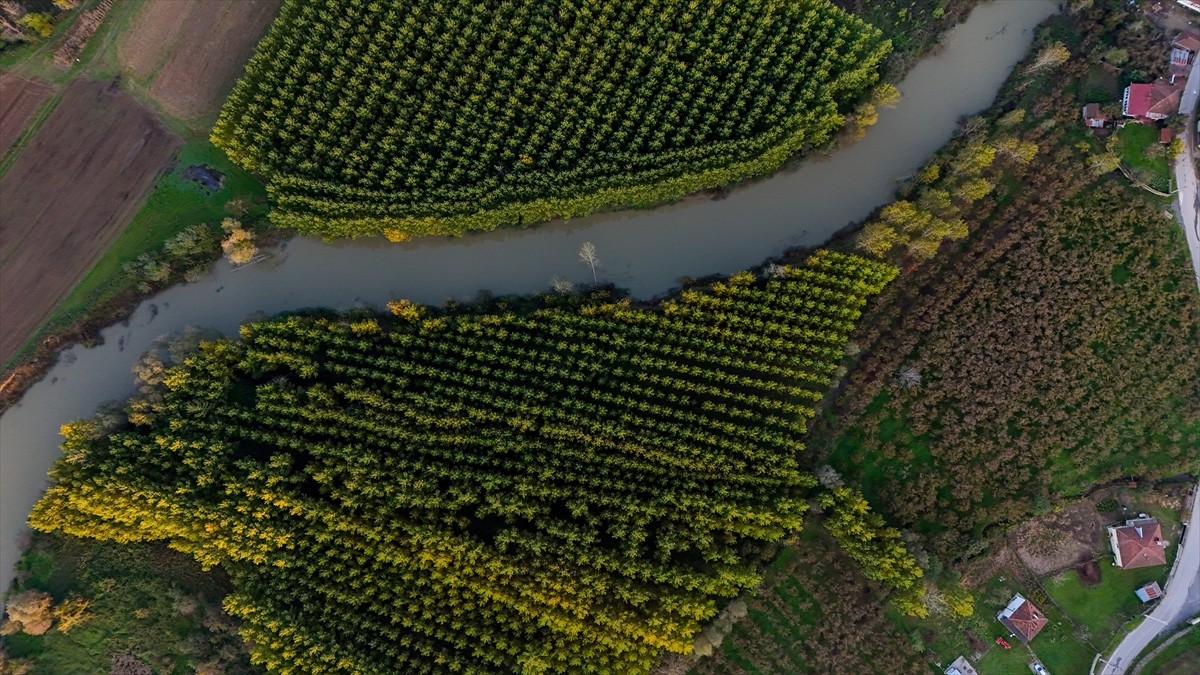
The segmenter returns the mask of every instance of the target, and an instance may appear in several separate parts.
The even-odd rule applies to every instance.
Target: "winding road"
[[[1155,638],[1179,625],[1200,610],[1200,503],[1200,484],[1198,484],[1191,512],[1176,559],[1167,581],[1162,599],[1152,612],[1132,631],[1122,640],[1103,665],[1100,675],[1122,675],[1137,662],[1138,657]]]

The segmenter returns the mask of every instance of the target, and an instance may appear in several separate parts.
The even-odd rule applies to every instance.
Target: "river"
[[[204,280],[170,289],[142,303],[126,323],[104,329],[101,347],[67,349],[51,372],[0,418],[0,592],[8,588],[26,529],[26,515],[45,486],[47,470],[58,454],[60,424],[91,415],[102,402],[124,399],[134,392],[130,366],[158,337],[194,325],[229,332],[257,311],[269,314],[306,307],[347,308],[362,304],[379,306],[397,297],[436,305],[450,298],[471,299],[483,288],[499,295],[547,290],[553,276],[589,282],[592,274],[576,255],[582,241],[594,242],[600,262],[599,278],[630,290],[637,297],[650,297],[676,286],[680,277],[732,272],[758,263],[795,245],[817,245],[893,197],[897,179],[909,175],[953,135],[958,119],[987,107],[1010,70],[1031,45],[1033,28],[1056,9],[1054,0],[998,0],[981,6],[945,37],[943,50],[919,63],[899,86],[904,98],[895,108],[883,110],[865,138],[831,155],[741,188],[719,201],[694,199],[651,210],[609,213],[523,230],[507,230],[458,238],[429,238],[400,245],[368,240],[329,244],[305,237],[291,240],[268,261],[235,271],[223,262]]]

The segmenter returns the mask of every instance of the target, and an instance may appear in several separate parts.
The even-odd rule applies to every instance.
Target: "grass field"
[[[1151,660],[1146,663],[1140,675],[1194,675],[1197,669],[1197,664],[1200,660],[1200,627],[1191,626],[1183,636],[1173,642]]]
[[[1060,605],[1075,622],[1085,627],[1096,640],[1104,642],[1116,634],[1125,623],[1136,618],[1146,608],[1135,595],[1134,590],[1151,581],[1164,581],[1170,565],[1130,570],[1121,569],[1114,566],[1112,556],[1105,556],[1099,562],[1102,580],[1094,586],[1084,585],[1079,574],[1072,570],[1065,571],[1045,581],[1046,592]]]
[[[1123,165],[1137,177],[1156,189],[1166,192],[1170,191],[1171,172],[1164,145],[1158,144],[1158,128],[1141,124],[1128,124],[1117,132],[1117,148]]]

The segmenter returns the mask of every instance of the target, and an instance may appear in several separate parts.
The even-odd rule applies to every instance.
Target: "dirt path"
[[[118,234],[152,186],[155,178],[168,164],[181,142],[134,100],[109,83],[79,79],[67,87],[62,100],[0,181],[0,362],[9,358],[38,326]]]

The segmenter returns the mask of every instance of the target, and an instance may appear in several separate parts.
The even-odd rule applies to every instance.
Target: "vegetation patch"
[[[1159,131],[1155,126],[1131,123],[1126,125],[1116,133],[1115,150],[1121,160],[1122,165],[1137,179],[1162,192],[1169,192],[1171,188],[1171,171],[1168,160],[1168,146],[1159,142]]]
[[[798,529],[805,504],[799,492],[813,482],[796,468],[800,439],[843,354],[844,342],[863,304],[895,275],[895,267],[843,254],[818,251],[800,268],[773,267],[767,280],[746,272],[682,294],[654,311],[600,296],[547,296],[518,311],[506,302],[442,313],[401,300],[390,304],[394,316],[306,314],[246,325],[240,341],[216,341],[167,372],[146,361],[139,371],[144,393],[128,405],[129,427],[108,416],[64,427],[66,456],[52,469],[56,480],[30,518],[36,528],[121,541],[161,540],[231,574],[235,591],[225,601],[261,665],[307,672],[399,672],[437,661],[450,669],[648,671],[663,650],[689,652],[701,622],[715,615],[718,603],[757,583],[755,551]]]
[[[1194,672],[1196,664],[1196,654],[1200,652],[1200,628],[1192,626],[1187,628],[1185,633],[1148,661],[1141,672],[1142,675],[1190,675]]]
[[[62,535],[38,533],[18,564],[18,578],[7,598],[9,623],[0,633],[0,666],[7,657],[7,673],[33,672],[60,675],[89,675],[108,672],[113,660],[140,663],[158,673],[242,674],[256,672],[236,631],[237,623],[221,609],[220,600],[230,585],[222,572],[202,572],[194,559],[158,544],[99,542]],[[19,628],[11,623],[14,613],[26,619]]]
[[[847,110],[877,78],[877,66],[889,49],[878,30],[822,0],[681,3],[671,0],[499,4],[489,9],[468,0],[424,1],[401,6],[384,3],[304,2],[288,1],[225,105],[212,137],[238,164],[269,179],[277,224],[328,237],[384,234],[397,239],[416,234],[452,234],[589,213],[608,206],[656,204],[701,189],[771,172],[796,152],[823,143],[843,124]]]

